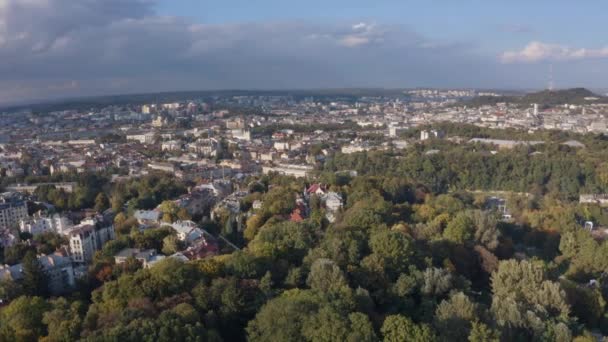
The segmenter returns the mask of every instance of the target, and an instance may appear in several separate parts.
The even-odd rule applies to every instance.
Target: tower
[[[553,69],[553,63],[550,63],[549,68],[549,80],[548,89],[551,91],[555,90],[554,89]]]

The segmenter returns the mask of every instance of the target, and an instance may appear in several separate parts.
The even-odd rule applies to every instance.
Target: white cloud
[[[30,98],[43,98],[111,93],[196,89],[241,88],[286,88],[370,86],[445,85],[458,81],[462,86],[471,85],[468,80],[479,79],[479,63],[466,47],[438,44],[404,27],[362,22],[337,23],[283,22],[237,24],[204,24],[180,17],[162,16],[154,12],[151,0],[0,0],[0,102]],[[4,89],[14,89],[9,95]]]
[[[549,44],[536,41],[528,43],[521,51],[509,51],[505,52],[500,56],[500,60],[504,63],[532,63],[544,61],[566,61],[603,58],[608,58],[608,47],[598,49],[572,48],[567,46],[555,44]]]

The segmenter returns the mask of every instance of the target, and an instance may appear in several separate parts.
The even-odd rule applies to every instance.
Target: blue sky
[[[75,96],[200,89],[258,89],[364,87],[402,88],[407,87],[541,89],[547,87],[549,65],[553,65],[556,87],[583,86],[596,89],[608,87],[608,43],[605,37],[608,2],[590,0],[584,2],[536,0],[532,1],[430,0],[425,1],[369,0],[284,1],[272,0],[86,0],[0,0],[0,99],[0,103]]]
[[[464,0],[460,1],[436,0],[416,1],[400,0],[339,0],[321,1],[317,0],[299,1],[259,0],[255,1],[241,0],[161,0],[157,6],[158,11],[163,14],[190,17],[198,21],[210,23],[266,22],[273,21],[298,20],[314,22],[327,22],[365,20],[406,26],[433,39],[469,41],[478,42],[491,51],[500,51],[505,48],[517,47],[531,39],[558,43],[591,46],[603,43],[598,41],[606,30],[606,14],[608,10],[608,3],[600,1],[586,1],[582,4],[578,2],[537,0],[533,1],[513,0],[482,1]]]

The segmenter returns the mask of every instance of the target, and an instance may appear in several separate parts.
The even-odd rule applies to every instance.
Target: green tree
[[[455,243],[462,244],[469,241],[473,239],[474,229],[474,221],[465,212],[461,212],[453,219],[449,222],[443,234],[444,238]]]
[[[182,249],[181,242],[177,237],[176,235],[167,235],[163,240],[162,249],[162,253],[166,255],[170,255],[175,253],[181,250]]]
[[[448,300],[443,300],[438,306],[435,313],[435,326],[442,341],[462,341],[466,339],[471,329],[472,324],[479,316],[477,305],[473,302],[462,292],[454,293]]]
[[[47,296],[48,294],[47,277],[34,251],[29,251],[25,256],[22,263],[23,275],[22,286],[25,294],[31,296]]]
[[[379,231],[373,232],[370,238],[370,247],[373,252],[383,258],[389,270],[392,270],[396,274],[400,273],[408,268],[410,263],[410,259],[414,252],[413,246],[411,240],[401,232],[384,229]]]
[[[431,328],[426,325],[417,325],[408,318],[401,315],[393,315],[386,317],[382,325],[381,330],[385,342],[400,342],[404,341],[421,342],[432,342],[437,340]]]
[[[42,297],[19,297],[0,311],[0,340],[5,341],[27,342],[31,341],[35,341],[46,334],[46,330],[43,321],[43,315],[49,308],[48,304]]]
[[[566,295],[559,283],[548,280],[544,264],[540,261],[525,261],[507,260],[500,262],[498,270],[492,274],[491,281],[493,295],[491,308],[498,325],[507,328],[523,328],[535,336],[542,336],[551,321],[569,323],[570,308],[566,300]]]
[[[332,261],[328,259],[318,259],[313,263],[306,283],[312,288],[324,292],[339,292],[348,289],[348,283],[343,273],[337,265]]]
[[[468,337],[468,342],[500,342],[500,333],[497,331],[489,327],[485,324],[478,322],[473,322],[470,334]]]
[[[42,321],[47,327],[48,331],[48,335],[44,340],[51,342],[70,341],[79,339],[82,326],[82,317],[86,308],[83,303],[78,301],[71,303],[64,298],[61,297],[50,301],[50,310],[44,313]]]
[[[105,193],[101,192],[96,196],[95,200],[95,204],[94,209],[98,212],[102,212],[110,207],[110,204],[108,199]]]

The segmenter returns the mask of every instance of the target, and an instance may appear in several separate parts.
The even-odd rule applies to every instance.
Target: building
[[[17,192],[29,194],[33,194],[38,187],[43,186],[52,186],[58,190],[62,190],[68,193],[72,193],[77,184],[78,183],[72,182],[64,182],[62,183],[39,183],[26,185],[24,184],[15,184],[7,186],[5,190],[12,192]]]
[[[171,141],[163,142],[161,145],[161,150],[164,151],[177,151],[181,150],[182,146],[180,142],[173,140]]]
[[[19,227],[19,223],[23,220],[28,219],[28,212],[27,205],[26,201],[19,196],[11,193],[8,193],[0,195],[0,230],[14,228]]]
[[[154,133],[150,132],[147,133],[137,134],[126,135],[127,140],[136,141],[137,141],[143,144],[151,144],[155,141],[155,137]]]
[[[343,204],[343,200],[341,195],[335,192],[328,192],[322,199],[328,211],[335,212],[339,211],[342,208]]]
[[[469,143],[479,143],[493,145],[497,146],[500,149],[511,149],[521,145],[530,146],[538,145],[545,143],[542,141],[528,141],[508,140],[492,139],[478,138],[474,138],[470,140],[469,139]]]
[[[608,206],[608,194],[581,194],[579,197],[579,203],[584,204],[598,204],[604,206]]]
[[[160,211],[152,210],[136,210],[133,215],[140,225],[147,226],[151,226],[160,224],[161,217],[161,213]]]
[[[274,149],[276,149],[278,151],[286,151],[290,149],[290,144],[289,142],[281,141],[278,141],[274,142]]]
[[[52,216],[44,216],[39,212],[32,217],[25,220],[21,220],[19,227],[21,232],[26,232],[31,234],[35,236],[47,232],[53,232],[60,233],[72,226],[72,223],[67,217],[56,214]]]
[[[51,294],[56,295],[62,294],[68,292],[75,287],[75,280],[73,264],[71,259],[58,253],[45,255],[38,256],[38,260],[43,270],[47,277],[48,288]],[[5,265],[0,267],[0,280],[11,280],[19,283],[23,278],[23,264],[17,264],[12,266]],[[2,302],[2,298],[0,298],[0,305]]]
[[[178,221],[171,224],[171,227],[177,232],[177,236],[179,240],[185,242],[189,244],[199,239],[203,238],[203,231],[197,227],[195,223],[191,221]]]
[[[73,261],[77,263],[90,263],[93,259],[94,253],[102,248],[105,243],[115,238],[114,226],[112,224],[104,223],[100,218],[93,218],[91,219],[83,220],[80,224],[72,227],[62,232],[62,234],[68,237],[69,241],[70,253]]]
[[[432,138],[443,139],[445,136],[445,132],[444,132],[440,130],[433,130],[429,131],[425,130],[422,130],[420,133],[420,140],[424,141],[429,139]]]
[[[314,167],[307,165],[283,164],[279,164],[275,166],[263,166],[263,174],[269,174],[275,172],[280,174],[302,178],[306,177],[314,171]]]
[[[143,250],[136,248],[126,248],[114,255],[115,263],[118,265],[126,262],[129,258],[133,258],[141,263],[144,268],[149,268],[152,264],[165,258],[164,256],[158,255],[156,249],[151,249]]]
[[[396,137],[406,132],[408,128],[407,127],[395,126],[389,126],[389,136],[392,137]]]
[[[245,128],[245,120],[242,118],[234,118],[236,119],[228,120],[226,122],[226,128],[230,130],[243,129]]]
[[[231,132],[231,134],[234,139],[247,141],[251,141],[251,131],[247,129],[232,129]]]
[[[199,139],[195,142],[187,145],[187,149],[191,152],[196,153],[204,157],[214,157],[218,155],[222,150],[221,145],[216,139],[212,138],[208,138],[204,139]]]
[[[152,169],[150,170],[162,171],[172,173],[176,173],[177,169],[173,164],[169,163],[155,162],[153,162],[148,164],[148,168]]]

